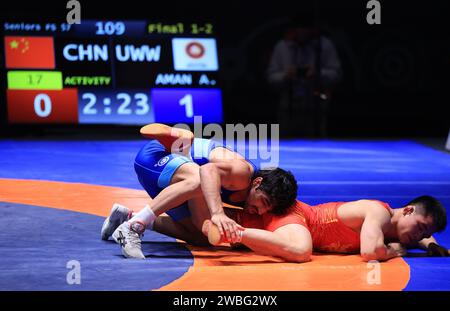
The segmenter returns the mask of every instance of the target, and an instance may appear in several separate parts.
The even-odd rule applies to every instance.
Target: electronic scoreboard
[[[118,124],[141,125],[154,122],[169,123],[193,123],[194,116],[201,116],[203,122],[222,122],[222,95],[218,83],[219,62],[214,26],[209,23],[164,23],[156,21],[125,20],[121,21],[83,20],[78,24],[41,22],[31,23],[3,21],[4,74],[6,83],[5,97],[8,123]]]

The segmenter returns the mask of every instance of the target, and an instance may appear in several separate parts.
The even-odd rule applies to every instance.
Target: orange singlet
[[[311,206],[297,200],[296,204],[285,216],[277,216],[270,214],[266,214],[262,216],[239,212],[235,220],[244,227],[262,229],[273,231],[287,224],[300,224],[307,228],[311,234],[314,249],[318,251],[341,253],[358,253],[360,250],[360,233],[353,230],[347,226],[338,218],[337,211],[340,206],[346,202],[332,202]],[[378,200],[389,212],[392,215],[389,205]]]

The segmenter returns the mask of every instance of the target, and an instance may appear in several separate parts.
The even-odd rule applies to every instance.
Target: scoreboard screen
[[[82,20],[80,24],[40,22],[35,23],[13,22],[3,21],[4,61],[5,69],[7,117],[9,123],[113,124],[141,125],[154,122],[171,123],[193,123],[194,116],[201,116],[203,122],[222,122],[222,95],[218,83],[219,62],[214,26],[209,23],[194,23],[127,20],[118,21],[92,20]]]

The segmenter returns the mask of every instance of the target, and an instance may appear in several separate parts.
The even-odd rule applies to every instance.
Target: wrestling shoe
[[[167,152],[174,153],[180,153],[186,155],[188,154],[194,138],[194,134],[190,131],[185,129],[171,127],[164,124],[158,123],[154,123],[143,126],[140,130],[141,135],[147,138],[151,139],[155,139],[159,141],[165,148]]]
[[[145,230],[145,226],[143,223],[136,221],[132,222],[126,221],[117,228],[112,235],[113,239],[121,246],[123,256],[127,258],[146,259],[141,249],[141,238]]]
[[[121,224],[126,221],[131,217],[132,211],[127,207],[117,203],[114,203],[111,209],[110,215],[106,218],[102,226],[101,233],[101,239],[106,241]]]

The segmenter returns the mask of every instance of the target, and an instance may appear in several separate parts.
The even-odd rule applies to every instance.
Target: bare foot
[[[172,153],[176,153],[186,155],[188,154],[194,138],[194,134],[189,130],[171,127],[167,125],[159,123],[153,123],[144,126],[140,130],[141,135],[147,138],[151,139],[155,139],[159,141],[165,148],[168,152]]]
[[[223,240],[222,237],[218,228],[218,227],[209,220],[205,220],[202,227],[202,231],[204,235],[208,237],[208,240],[211,245],[216,246],[222,243],[226,242],[224,238]]]

